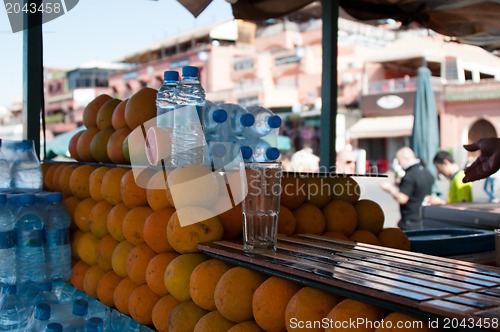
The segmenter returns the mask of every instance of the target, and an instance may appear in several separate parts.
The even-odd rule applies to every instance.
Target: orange
[[[426,332],[437,331],[435,329],[428,327],[428,322],[417,318],[407,314],[398,312],[391,312],[385,317],[383,319],[385,323],[376,329],[375,332]]]
[[[83,284],[84,292],[88,294],[90,296],[94,298],[97,298],[97,287],[98,283],[103,276],[104,276],[106,272],[100,269],[98,265],[97,264],[90,266],[87,270],[84,277]]]
[[[99,243],[97,247],[96,260],[97,263],[102,270],[107,271],[112,270],[112,255],[114,250],[119,242],[110,235],[108,234],[99,240]]]
[[[96,203],[92,198],[88,197],[79,202],[76,207],[74,213],[74,221],[79,229],[85,232],[90,231],[90,224],[88,219],[90,212]]]
[[[355,230],[351,235],[349,238],[351,241],[370,244],[376,245],[380,245],[380,241],[378,240],[377,236],[370,232],[371,231],[363,230]]]
[[[238,323],[248,320],[253,319],[252,304],[252,300],[254,292],[267,277],[259,272],[243,267],[234,267],[224,273],[217,284],[214,293],[214,298],[216,307],[223,317],[233,322]]]
[[[121,282],[122,278],[112,271],[108,271],[106,274],[101,277],[97,286],[97,297],[101,303],[109,307],[114,307],[114,292],[119,283]]]
[[[357,214],[355,209],[352,204],[346,201],[342,200],[333,200],[326,205],[323,209],[323,214],[325,215],[326,223],[326,231],[333,232],[339,232],[347,236],[350,236],[356,228],[357,224]]]
[[[138,186],[135,180],[133,170],[129,169],[121,178],[120,187],[120,194],[123,202],[127,207],[132,208],[145,205],[144,206],[148,205],[146,194],[146,189]]]
[[[81,235],[78,241],[77,249],[78,255],[83,261],[90,265],[96,264],[97,251],[97,247],[99,243],[99,239],[95,235],[90,232],[86,232]]]
[[[156,254],[147,244],[143,243],[137,245],[128,253],[126,263],[126,268],[127,274],[132,281],[138,284],[146,283],[146,270],[149,262]]]
[[[120,241],[125,240],[123,233],[122,225],[126,214],[131,210],[122,203],[116,205],[109,211],[106,224],[109,234],[113,236],[116,240]]]
[[[50,191],[54,191],[53,184],[54,174],[57,167],[61,165],[53,163],[43,163],[43,165],[48,165],[43,168],[43,180],[44,190]]]
[[[166,171],[160,170],[149,179],[146,190],[146,195],[148,203],[151,208],[156,211],[165,208],[173,206],[167,198],[166,189]]]
[[[295,217],[291,210],[286,207],[282,205],[280,207],[278,219],[278,233],[286,236],[294,234],[296,227],[297,222]]]
[[[66,195],[72,195],[72,193],[70,187],[70,181],[71,175],[74,169],[75,169],[79,166],[75,164],[68,164],[63,167],[57,180],[58,181],[59,191],[65,194]],[[54,182],[57,179],[53,179]]]
[[[320,177],[316,175],[311,175],[305,180],[307,187],[307,196],[306,201],[315,205],[320,208],[324,207],[331,199],[333,187],[333,180],[330,178]]]
[[[251,320],[243,322],[242,322],[231,327],[227,332],[264,332],[255,321]]]
[[[59,182],[60,175],[63,169],[65,168],[66,164],[64,163],[60,163],[55,167],[52,179],[52,191],[60,191]]]
[[[89,180],[89,193],[92,198],[97,201],[99,201],[103,199],[101,191],[102,181],[104,175],[107,171],[111,169],[110,167],[106,166],[102,166],[97,168],[91,173]]]
[[[69,186],[72,194],[77,197],[81,199],[86,198],[90,196],[89,187],[89,179],[91,174],[95,167],[90,165],[80,165],[72,171],[71,176],[69,182]]]
[[[345,299],[337,304],[327,315],[328,319],[342,326],[340,329],[334,325],[325,329],[325,332],[344,331],[350,331],[371,332],[375,330],[374,326],[387,314],[386,310],[367,303],[351,299]],[[356,321],[355,329],[351,327],[350,322]]]
[[[76,229],[70,233],[70,238],[71,254],[72,258],[79,259],[80,259],[77,249],[79,240],[80,238],[85,232],[79,229]]]
[[[71,227],[72,229],[76,228],[75,219],[74,220],[75,211],[77,206],[80,201],[80,199],[75,196],[71,196],[65,199],[64,200],[64,204],[67,210],[71,217],[71,223],[72,221]]]
[[[228,271],[231,267],[230,265],[222,261],[215,259],[210,259],[199,264],[192,272],[190,278],[189,287],[190,295],[193,301],[196,304],[202,308],[208,310],[216,310],[214,294],[217,284],[224,273]]]
[[[174,214],[175,210],[174,208],[163,208],[152,213],[147,217],[144,224],[143,233],[143,238],[146,243],[157,253],[170,252],[174,251],[168,241],[167,236],[167,226],[172,215]]]
[[[330,184],[331,184],[332,194],[331,199],[334,200],[339,199],[344,200],[353,204],[359,200],[361,193],[361,188],[355,179],[349,176],[344,175],[340,175],[332,178]]]
[[[108,234],[109,234],[107,227],[107,218],[109,213],[113,206],[105,201],[98,201],[92,208],[88,216],[89,228],[91,232],[99,238],[101,238]]]
[[[341,240],[350,241],[348,237],[342,233],[341,233],[337,231],[328,231],[324,233],[323,232],[323,236],[330,238]]]
[[[174,296],[177,300],[182,301],[191,300],[190,291],[190,277],[193,271],[199,264],[208,259],[207,255],[199,253],[195,253],[193,254],[186,254],[180,255],[172,260],[167,267],[164,274],[164,283],[167,290],[170,294]]]
[[[213,217],[212,212],[203,208],[194,206],[192,207],[186,207],[176,211],[172,216],[167,226],[167,237],[170,244],[174,250],[180,253],[191,253],[200,251],[197,246],[199,243],[216,241],[222,239],[224,230],[218,217]],[[193,219],[187,221],[188,226],[181,226],[179,218],[179,214],[184,217]],[[194,220],[199,221],[195,223],[192,223]]]
[[[252,309],[254,318],[257,324],[266,331],[280,331],[285,330],[286,326],[285,317],[285,311],[288,303],[295,293],[299,291],[301,285],[293,281],[273,276],[263,282],[254,292],[252,302]]]
[[[92,101],[88,103],[83,112],[83,124],[88,128],[92,127],[96,127],[97,123],[97,115],[100,109],[107,101],[112,99],[112,97],[106,94],[101,94],[96,96]]]
[[[155,103],[157,90],[149,87],[144,87],[139,90],[132,95],[125,106],[125,120],[128,126],[132,130],[149,120],[156,116],[156,105]]]
[[[130,295],[139,285],[136,284],[127,277],[125,277],[117,285],[113,294],[113,300],[116,307],[121,313],[128,315],[129,313],[128,304]]]
[[[189,300],[180,303],[172,309],[170,313],[168,331],[171,332],[176,332],[193,331],[197,323],[202,317],[209,312],[197,306],[193,301]]]
[[[282,184],[281,182],[282,190],[280,200],[280,204],[290,209],[295,209],[302,205],[305,201],[307,197],[307,187],[304,178],[298,176],[293,174],[284,174],[282,178]]]
[[[377,235],[382,229],[384,224],[385,217],[382,209],[379,204],[374,201],[367,199],[362,199],[354,204],[357,214],[357,229],[362,229],[367,230]]]
[[[122,226],[122,231],[124,236],[126,240],[135,245],[139,244],[144,242],[143,234],[145,221],[153,212],[153,210],[146,206],[141,206],[130,209],[125,216]]]
[[[129,242],[125,240],[119,243],[115,248],[113,252],[111,261],[112,267],[114,272],[121,277],[127,277],[126,263],[129,252],[134,248],[134,245]]]
[[[153,308],[152,314],[152,318],[153,324],[157,331],[162,332],[168,332],[169,318],[171,312],[173,308],[179,304],[180,302],[175,299],[172,295],[168,294],[159,299]]]
[[[285,319],[287,331],[321,332],[325,330],[321,327],[307,326],[300,327],[299,322],[304,325],[304,322],[318,322],[322,321],[335,305],[341,301],[341,297],[312,287],[304,287],[295,293],[286,306],[285,315]]]
[[[382,246],[409,251],[411,246],[410,242],[407,236],[401,229],[397,228],[386,228],[381,230],[378,234],[378,238]]]
[[[228,210],[218,215],[218,217],[222,225],[224,231],[223,236],[223,240],[232,240],[236,239],[240,237],[242,233],[242,204],[240,203]]]
[[[122,201],[120,190],[120,183],[122,176],[126,173],[128,169],[119,167],[114,167],[107,171],[104,175],[102,179],[101,188],[101,194],[104,200],[105,200],[112,205],[116,205]]]
[[[195,332],[225,332],[235,324],[232,322],[226,319],[216,310],[215,310],[208,313],[199,319],[193,330]]]
[[[165,270],[172,260],[179,256],[177,253],[163,253],[157,255],[151,259],[150,259],[145,272],[146,276],[146,282],[152,291],[158,295],[163,296],[169,294],[165,286],[164,278]]]
[[[84,291],[83,285],[85,273],[90,267],[90,265],[81,260],[78,260],[73,266],[71,272],[71,276],[70,281],[73,286],[77,289],[81,291]]]
[[[160,296],[156,295],[146,284],[139,286],[133,290],[129,297],[129,302],[128,306],[129,312],[133,319],[139,323],[143,324],[148,325],[152,324],[152,312],[155,305],[160,299]]]
[[[325,229],[325,218],[323,214],[319,208],[315,205],[311,203],[304,203],[297,209],[293,210],[293,214],[296,220],[296,224],[295,233],[298,234],[304,233],[315,234],[319,235],[323,233]]]

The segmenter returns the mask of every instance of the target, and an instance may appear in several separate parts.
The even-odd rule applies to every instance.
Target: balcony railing
[[[392,79],[377,81],[369,82],[365,89],[364,94],[374,94],[391,93],[407,91],[415,91],[417,87],[417,77],[411,78],[404,78]],[[435,87],[442,85],[440,77],[431,77],[431,82],[434,88]]]

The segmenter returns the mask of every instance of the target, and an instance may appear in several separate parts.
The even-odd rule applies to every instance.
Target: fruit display
[[[200,251],[196,244],[213,241],[241,239],[242,229],[241,203],[215,215],[211,210],[219,211],[223,189],[218,182],[206,177],[211,171],[199,166],[189,166],[148,174],[147,186],[138,186],[133,169],[119,164],[126,160],[122,149],[128,133],[154,116],[154,89],[143,89],[124,102],[102,94],[88,105],[83,116],[87,129],[70,142],[73,158],[87,163],[51,163],[44,167],[44,189],[51,191],[61,191],[65,198],[64,202],[72,217],[71,238],[73,265],[70,283],[76,288],[131,317],[138,322],[161,331],[336,331],[347,330],[332,323],[360,318],[373,323],[393,319],[412,322],[418,318],[386,310],[363,302],[338,296],[318,289],[211,258]],[[383,228],[385,214],[374,200],[360,199],[360,185],[351,177],[309,177],[287,172],[283,178],[278,233],[283,236],[305,233],[328,236],[340,240],[362,242],[405,250],[410,250],[410,242],[404,233],[397,228]],[[173,189],[169,185],[190,181],[203,176],[204,183],[173,200]],[[363,331],[386,331],[380,323],[358,327]],[[182,215],[202,220],[183,226],[180,221]]]

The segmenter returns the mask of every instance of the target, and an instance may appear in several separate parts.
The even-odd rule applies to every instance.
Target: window
[[[293,54],[294,55],[290,55],[281,57],[275,59],[275,65],[277,66],[289,64],[294,63],[298,63],[300,62],[300,58],[297,55]]]
[[[234,63],[233,67],[235,71],[243,70],[247,69],[251,69],[254,67],[254,63],[253,59],[247,59],[245,60],[239,61]]]

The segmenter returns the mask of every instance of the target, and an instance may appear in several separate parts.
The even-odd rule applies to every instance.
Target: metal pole
[[[322,70],[322,84],[321,93],[322,103],[320,131],[320,165],[322,171],[333,171],[336,159],[336,126],[337,104],[337,54],[338,48],[337,44],[338,40],[337,34],[338,30],[339,4],[335,1],[327,0],[322,0],[322,45],[323,49]]]
[[[43,68],[42,11],[35,11],[34,13],[24,12],[23,49],[23,105],[22,109],[23,125],[23,138],[34,140],[37,155],[40,156],[40,114],[42,109],[43,91]],[[32,0],[28,3],[36,3],[36,9],[41,6],[43,0]]]

